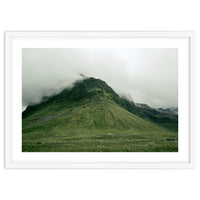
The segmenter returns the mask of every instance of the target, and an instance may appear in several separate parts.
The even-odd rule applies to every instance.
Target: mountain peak
[[[119,97],[111,87],[107,85],[108,84],[100,79],[99,79],[91,77],[87,77],[80,81],[75,82],[74,86],[67,94],[68,98],[70,95],[73,99],[74,100],[82,100],[86,98],[91,98],[92,96],[96,98],[104,97],[106,96],[111,98],[114,97]]]
[[[136,104],[132,101],[127,100],[123,98],[120,98],[118,94],[105,82],[100,79],[95,78],[91,77],[88,77],[81,80],[77,81],[71,89],[67,88],[58,94],[49,97],[43,98],[43,101],[38,104],[33,105],[29,105],[26,109],[22,114],[23,118],[29,117],[30,116],[41,112],[46,115],[52,115],[53,113],[57,116],[58,114],[70,109],[75,108],[77,109],[77,113],[81,112],[82,109],[84,112],[88,109],[88,112],[90,113],[97,112],[92,109],[89,108],[95,106],[100,110],[108,109],[108,113],[110,107],[114,107],[119,110],[124,109],[124,111],[128,112],[141,118],[152,122],[157,123],[161,126],[166,127],[172,129],[177,129],[178,118],[177,114],[169,112],[164,112],[160,110],[152,108],[145,104]],[[118,114],[120,115],[121,110]]]
[[[118,94],[116,94],[114,90],[110,87],[105,82],[100,79],[95,78],[91,77],[85,77],[84,79],[76,81],[71,89],[67,88],[64,89],[58,94],[53,95],[49,97],[43,97],[43,100],[38,104],[33,105],[29,105],[25,111],[23,112],[23,116],[27,116],[26,115],[31,113],[35,110],[37,110],[41,108],[41,107],[45,107],[51,104],[53,105],[57,105],[57,109],[61,109],[66,105],[70,104],[85,103],[93,101],[113,101],[120,102],[120,98]]]
[[[92,77],[88,77],[84,76],[84,79],[80,80],[82,81],[77,81],[75,82],[75,86],[81,84],[83,84],[88,87],[97,87],[104,88],[108,87],[110,88],[105,81],[102,80],[97,78]]]

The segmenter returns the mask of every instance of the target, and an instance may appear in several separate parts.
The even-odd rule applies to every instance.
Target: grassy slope
[[[45,106],[23,119],[23,146],[22,151],[47,152],[47,151],[58,152],[97,152],[101,151],[106,152],[139,152],[143,151],[144,152],[148,151],[152,152],[167,151],[177,151],[178,149],[177,145],[178,137],[177,132],[172,132],[152,122],[149,122],[129,112],[108,98],[100,97],[93,101],[77,101],[76,104],[68,103],[68,106],[63,107],[57,103],[54,102],[47,106]],[[173,139],[173,141],[168,141],[167,138]]]

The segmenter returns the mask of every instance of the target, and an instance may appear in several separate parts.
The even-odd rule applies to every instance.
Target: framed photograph
[[[194,54],[195,38],[193,32],[158,32],[105,31],[75,32],[11,32],[5,32],[5,168],[12,168],[193,168],[195,161],[195,141],[194,137],[195,129],[195,105],[194,101],[195,89],[195,61]]]

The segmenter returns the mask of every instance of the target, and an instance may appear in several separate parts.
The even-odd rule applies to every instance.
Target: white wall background
[[[0,72],[1,87],[0,88],[2,96],[1,101],[1,112],[0,159],[0,199],[5,200],[45,200],[62,199],[77,200],[81,199],[88,200],[110,200],[114,199],[159,200],[186,200],[190,199],[195,200],[200,200],[200,193],[199,189],[200,181],[200,170],[199,159],[197,159],[197,165],[196,169],[168,170],[76,170],[8,170],[4,169],[4,152],[3,107],[4,51],[4,31],[13,30],[194,30],[197,34],[197,40],[200,36],[200,27],[199,20],[200,16],[198,0],[170,0],[166,1],[158,0],[103,0],[99,1],[95,0],[36,0],[1,0],[0,5],[0,61],[1,65]],[[200,130],[198,126],[197,133],[197,146],[200,145],[198,134]],[[200,147],[196,150],[199,157]],[[199,39],[197,41],[197,48],[200,44]],[[198,77],[200,75],[198,69]],[[197,59],[200,59],[198,54]],[[197,107],[198,112],[200,107]],[[200,94],[198,93],[198,100]]]

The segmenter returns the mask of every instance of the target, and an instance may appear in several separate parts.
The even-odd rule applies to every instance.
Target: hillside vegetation
[[[76,82],[73,88],[64,90],[58,94],[48,97],[44,97],[41,103],[28,106],[22,114],[22,152],[29,152],[161,152],[178,151],[178,115],[172,112],[168,112],[151,108],[146,105],[138,105],[133,102],[120,98],[118,94],[102,80],[93,78],[88,78],[81,81]]]

